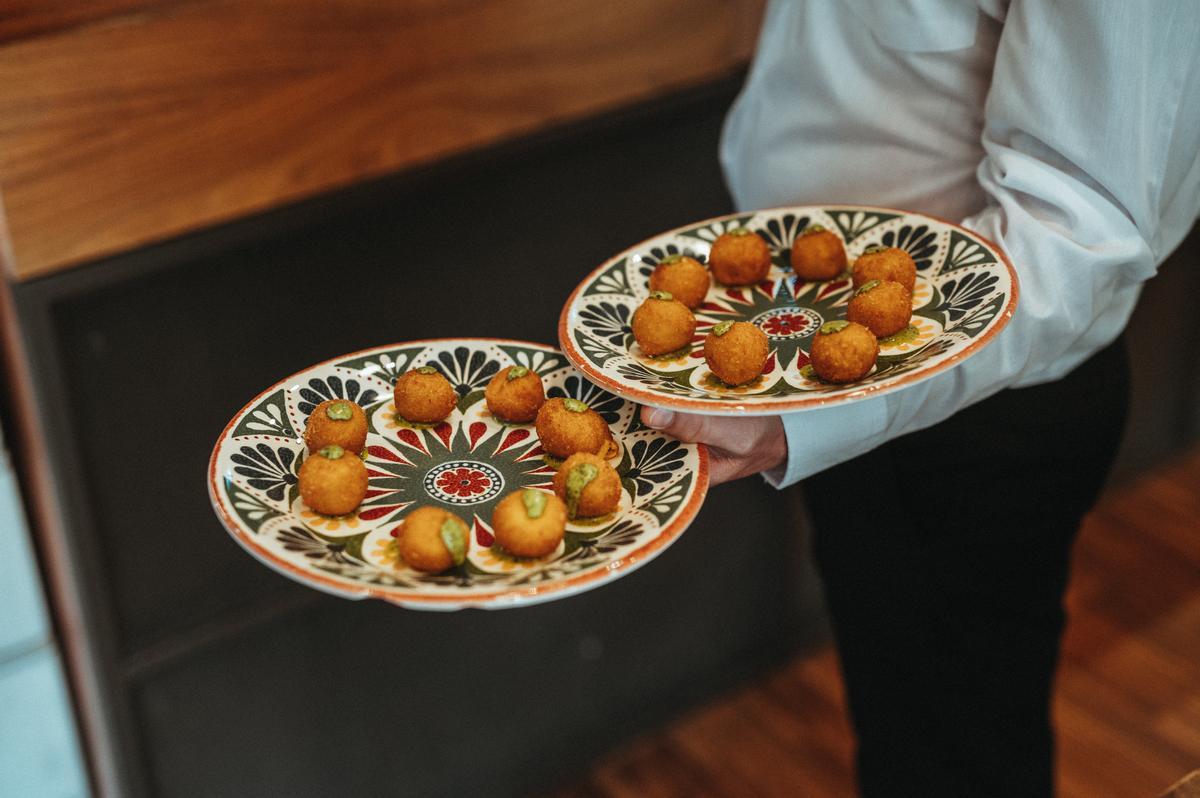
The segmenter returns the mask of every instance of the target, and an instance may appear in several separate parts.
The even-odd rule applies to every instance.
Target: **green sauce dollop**
[[[446,519],[440,527],[439,534],[442,541],[450,554],[455,565],[461,565],[465,559],[466,553],[466,538],[461,522],[455,518],[451,517]]]
[[[577,413],[581,413],[585,412],[589,409],[588,405],[580,400],[572,398],[566,398],[564,401],[564,407],[569,411]]]
[[[880,280],[870,280],[862,285],[855,293],[855,296],[859,296],[872,290],[880,285]]]
[[[536,519],[541,517],[545,510],[547,503],[547,496],[544,492],[532,489],[525,489],[522,493],[522,499],[526,512],[527,517],[531,519]]]
[[[530,373],[527,367],[517,365],[519,366],[513,366],[508,372],[506,379],[510,381],[523,377]]]
[[[690,354],[691,350],[690,343],[678,349],[658,355],[648,356],[651,360],[664,362],[673,361]]]
[[[436,367],[428,366],[423,366],[414,370],[418,373],[426,375],[438,373]]]
[[[659,265],[669,265],[680,262],[684,256],[680,254],[672,254],[660,260]]]
[[[326,414],[331,420],[340,421],[346,421],[351,419],[353,415],[351,405],[347,402],[335,402],[326,407]]]
[[[726,235],[738,237],[749,235],[753,232],[746,227],[738,227],[726,231]]]
[[[726,334],[730,330],[734,323],[732,320],[727,320],[717,324],[712,328],[712,332],[715,336],[720,337]]]
[[[575,518],[580,497],[586,486],[598,476],[599,470],[596,466],[590,463],[581,463],[571,469],[567,476],[566,485],[566,500],[569,517]]]
[[[827,335],[839,332],[844,329],[849,325],[849,322],[845,320],[836,320],[827,322],[820,327],[818,331],[821,334]]]
[[[670,301],[674,299],[673,295],[670,292],[659,290],[649,292],[649,298],[657,300]]]
[[[801,233],[801,237],[804,236],[815,233],[823,232],[827,229],[825,227],[819,224],[814,224],[805,228]]]
[[[913,324],[909,324],[907,327],[892,335],[879,340],[880,346],[890,346],[903,344],[912,342],[918,338],[920,334],[920,330]]]
[[[341,458],[345,452],[341,446],[334,444],[330,444],[318,450],[318,454],[323,457],[330,460],[336,460]]]
[[[881,244],[877,244],[867,247],[863,252],[864,255],[876,254],[877,253],[882,252],[888,249],[888,247]]]

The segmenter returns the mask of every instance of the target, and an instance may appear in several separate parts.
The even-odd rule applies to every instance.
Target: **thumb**
[[[641,413],[643,423],[650,427],[663,431],[681,440],[692,442],[700,442],[721,446],[724,442],[712,427],[707,416],[678,413],[660,408],[643,407]]]

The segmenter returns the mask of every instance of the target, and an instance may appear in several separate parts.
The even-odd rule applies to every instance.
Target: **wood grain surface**
[[[0,46],[18,40],[60,32],[84,25],[109,20],[153,6],[180,2],[184,0],[0,0]]]
[[[10,276],[22,280],[393,171],[428,162],[717,78],[742,64],[751,52],[761,12],[761,0],[649,0],[637,3],[594,3],[583,0],[409,0],[400,4],[367,0],[199,0],[153,3],[127,13],[139,3],[96,0],[80,20],[65,11],[48,24],[30,13],[13,24],[0,57],[0,185],[11,234]],[[106,7],[115,15],[96,19]]]
[[[1074,553],[1074,570],[1067,600],[1069,618],[1054,710],[1058,739],[1058,791],[1063,798],[1144,798],[1158,795],[1200,764],[1200,447],[1184,457],[1106,495],[1086,521]],[[838,798],[855,794],[852,739],[835,651],[828,646],[807,655],[708,706],[694,712],[663,731],[642,737],[597,763],[589,775],[553,794],[556,798],[631,798],[635,796],[797,796]],[[1193,784],[1177,784],[1176,790],[1199,789]]]

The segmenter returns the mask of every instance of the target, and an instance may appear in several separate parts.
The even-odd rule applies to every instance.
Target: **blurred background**
[[[203,477],[211,447],[227,420],[261,388],[312,363],[366,346],[435,336],[499,336],[554,344],[560,304],[582,276],[609,255],[662,230],[732,210],[715,157],[721,122],[740,86],[763,10],[757,0],[650,0],[599,4],[574,0],[47,0],[0,3],[0,302],[6,376],[0,402],[5,457],[0,482],[0,796],[657,795],[845,795],[852,790],[851,745],[817,582],[807,558],[803,495],[748,480],[714,489],[696,523],[650,567],[576,598],[516,611],[429,614],[328,597],[285,580],[244,555],[209,508]],[[1129,333],[1135,368],[1134,412],[1113,486],[1081,537],[1059,705],[1064,795],[1151,795],[1200,762],[1200,458],[1195,445],[1200,429],[1200,243],[1195,233],[1147,288]]]

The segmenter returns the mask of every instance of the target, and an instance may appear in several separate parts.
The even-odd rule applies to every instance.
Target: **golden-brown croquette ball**
[[[853,266],[853,286],[858,287],[871,280],[890,281],[898,282],[911,293],[915,285],[916,273],[915,263],[907,251],[898,248],[881,246],[873,246],[867,248],[856,260]]]
[[[765,333],[752,323],[725,321],[714,326],[704,340],[704,352],[705,360],[712,372],[723,382],[729,385],[740,385],[756,379],[761,373],[768,357],[769,341]]]
[[[357,454],[363,451],[367,434],[367,422],[365,414],[361,407],[355,403],[344,399],[335,399],[323,402],[316,406],[307,419],[304,436],[308,451],[312,452],[331,444],[337,445],[350,452]]]
[[[690,310],[666,291],[652,291],[634,313],[631,325],[634,336],[645,355],[655,356],[677,351],[690,344],[696,325],[696,319]]]
[[[912,315],[912,304],[911,295],[899,282],[871,280],[863,284],[855,293],[848,304],[846,316],[848,320],[864,325],[878,338],[883,338],[899,332],[908,326]]]
[[[604,458],[613,457],[617,451],[611,431],[603,418],[585,403],[576,399],[556,397],[548,400],[543,404],[536,417],[536,430],[544,451],[553,457],[565,459],[578,452],[597,454]]]
[[[430,506],[424,506],[411,511],[405,518],[397,538],[398,550],[404,561],[413,568],[425,572],[439,572],[463,563],[470,548],[470,529],[465,522],[447,510]]]
[[[619,504],[621,489],[620,479],[615,470],[604,460],[592,454],[577,453],[566,460],[553,479],[554,491],[566,504],[568,514],[570,518],[603,516],[614,511]]]
[[[407,372],[398,378],[394,387],[394,403],[398,414],[407,421],[422,423],[433,423],[442,421],[454,410],[458,400],[457,394],[447,379],[433,366],[424,366]]]
[[[493,415],[504,421],[522,423],[532,421],[545,400],[544,388],[540,376],[523,365],[507,367],[499,371],[489,382],[485,390],[485,398],[487,406]]]
[[[649,279],[649,288],[653,291],[664,291],[671,294],[680,302],[690,309],[695,309],[703,302],[710,287],[711,279],[707,269],[695,259],[683,255],[675,254],[665,258],[656,266]]]
[[[720,235],[712,245],[709,256],[709,266],[715,279],[724,284],[732,286],[755,284],[763,280],[768,274],[771,264],[771,253],[768,245],[759,235],[745,228],[737,228]]]
[[[505,550],[519,557],[543,557],[554,551],[563,539],[567,517],[567,508],[564,502],[556,495],[532,488],[527,488],[508,495],[496,505],[492,518],[492,524],[496,540]]]
[[[362,460],[356,455],[336,444],[330,444],[309,455],[300,466],[298,484],[300,496],[304,504],[316,512],[324,515],[339,516],[354,512],[366,496],[368,485],[368,472]]]
[[[820,225],[810,225],[793,241],[790,258],[794,272],[803,279],[813,281],[824,281],[833,279],[841,274],[847,267],[847,256],[842,241],[836,234]]]
[[[865,376],[875,364],[878,353],[878,343],[874,335],[864,325],[842,320],[826,322],[813,337],[810,355],[811,364],[817,375],[828,382],[839,383],[853,382]]]

